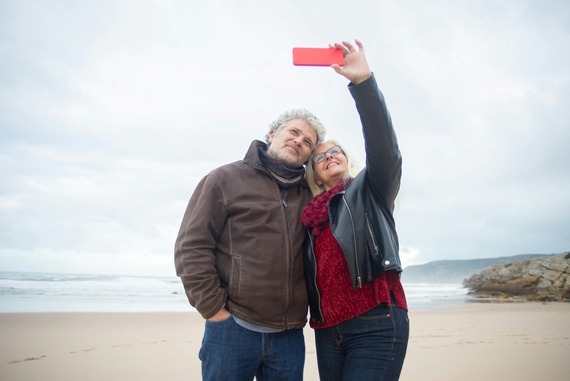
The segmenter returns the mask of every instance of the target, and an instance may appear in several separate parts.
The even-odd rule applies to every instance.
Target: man
[[[307,296],[303,273],[302,248],[305,232],[300,222],[300,214],[312,197],[304,179],[304,166],[315,147],[324,139],[325,129],[319,120],[307,110],[291,110],[283,114],[271,124],[265,142],[253,141],[243,160],[219,167],[203,178],[192,195],[185,213],[175,246],[175,261],[177,273],[181,278],[189,301],[206,320],[205,332],[200,353],[203,380],[283,380],[302,380],[305,349],[302,327],[306,324]]]

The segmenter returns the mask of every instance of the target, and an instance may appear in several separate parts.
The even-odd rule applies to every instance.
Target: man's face
[[[308,159],[314,148],[317,141],[317,136],[316,132],[305,120],[299,119],[292,119],[286,125],[276,132],[271,133],[269,137],[269,147],[267,151],[269,155],[282,161],[284,165],[290,168],[297,168],[303,165]]]

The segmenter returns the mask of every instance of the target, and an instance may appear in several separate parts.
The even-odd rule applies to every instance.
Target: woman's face
[[[316,183],[320,185],[324,186],[325,190],[329,190],[338,184],[338,183],[348,172],[348,162],[340,146],[330,143],[325,143],[318,146],[315,150],[313,157],[312,157]]]

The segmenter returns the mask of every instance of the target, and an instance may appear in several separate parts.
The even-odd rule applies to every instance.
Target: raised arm
[[[366,159],[366,170],[370,186],[374,194],[383,200],[392,211],[400,185],[402,162],[396,136],[384,98],[368,65],[363,45],[360,41],[355,40],[358,49],[348,42],[337,43],[331,46],[343,50],[345,66],[332,65],[333,69],[339,74],[350,80],[349,89],[354,99],[360,116],[365,143]]]

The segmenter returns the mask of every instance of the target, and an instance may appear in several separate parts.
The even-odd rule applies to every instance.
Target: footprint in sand
[[[23,359],[10,361],[9,363],[13,364],[18,363],[30,361],[40,360],[46,357],[45,355],[41,355],[43,356],[35,357],[30,357]]]
[[[93,351],[96,349],[94,348],[88,348],[90,349],[85,349],[78,351],[72,351],[68,353],[73,354],[74,354],[82,352],[88,352]]]

